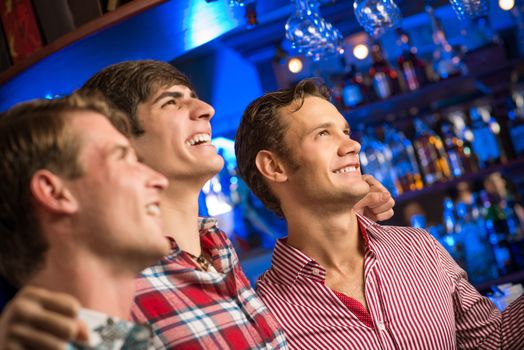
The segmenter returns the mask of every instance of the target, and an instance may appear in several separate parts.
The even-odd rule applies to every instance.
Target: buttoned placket
[[[378,291],[373,279],[374,270],[377,264],[376,255],[368,245],[365,253],[364,260],[364,266],[365,270],[364,277],[364,289],[365,297],[368,307],[369,312],[373,322],[373,327],[381,347],[381,349],[387,349],[383,337],[381,333],[385,330],[385,326],[381,311],[380,302],[377,302],[377,298],[372,296],[376,296]]]
[[[249,304],[250,303],[244,301],[241,295],[239,286],[242,286],[242,283],[238,280],[236,275],[233,272],[234,266],[233,262],[230,257],[227,262],[231,271],[226,278],[231,279],[226,282],[228,288],[231,295],[235,300],[235,302],[244,315],[254,327],[256,331],[256,334],[251,333],[251,335],[254,339],[255,343],[265,346],[259,349],[272,349],[271,345],[266,340],[266,336],[260,333],[260,328],[257,321],[256,317],[252,316],[256,314],[256,309]]]
[[[369,266],[365,275],[365,289],[366,299],[369,300],[368,296],[375,295],[373,308],[369,307],[374,324],[374,327],[382,349],[390,349],[399,350],[395,340],[388,328],[387,323],[386,307],[384,301],[380,280],[380,264],[375,253],[370,248],[366,254],[366,261],[369,261]],[[370,305],[368,301],[368,306]]]

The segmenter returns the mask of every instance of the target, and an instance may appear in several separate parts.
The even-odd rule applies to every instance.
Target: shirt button
[[[316,276],[318,276],[320,273],[319,269],[317,268],[312,268],[312,274]]]
[[[377,323],[377,328],[378,326],[379,331],[383,331],[385,330],[385,326],[383,322],[381,321]]]

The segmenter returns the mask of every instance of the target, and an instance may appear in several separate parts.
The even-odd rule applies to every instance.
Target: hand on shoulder
[[[79,302],[73,297],[67,294],[49,291],[41,288],[29,286],[19,291],[6,307],[0,317],[0,349],[15,350],[31,348],[46,350],[65,349],[66,343],[72,340],[85,340],[87,333],[84,325],[77,318],[80,307]]]
[[[353,207],[359,213],[374,221],[382,221],[390,219],[394,213],[393,209],[395,202],[390,193],[380,182],[370,175],[362,175],[363,179],[370,185],[370,192]]]

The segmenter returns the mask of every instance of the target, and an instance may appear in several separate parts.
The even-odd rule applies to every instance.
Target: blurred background
[[[201,197],[201,214],[216,216],[236,247],[246,273],[252,282],[270,265],[271,251],[276,239],[286,235],[285,223],[268,212],[237,175],[233,138],[242,113],[250,101],[268,91],[291,87],[305,77],[320,77],[330,90],[333,102],[349,121],[355,138],[362,143],[361,162],[363,172],[372,174],[386,186],[396,199],[395,216],[385,224],[408,225],[426,228],[467,271],[470,279],[482,292],[493,292],[490,286],[524,281],[524,57],[524,1],[502,0],[449,0],[438,1],[374,0],[145,0],[124,1],[103,0],[1,0],[0,65],[0,112],[18,102],[33,98],[51,98],[72,92],[98,70],[112,63],[132,59],[155,59],[171,62],[191,78],[200,97],[215,106],[216,116],[213,120],[213,141],[226,161],[224,169],[204,187]]]

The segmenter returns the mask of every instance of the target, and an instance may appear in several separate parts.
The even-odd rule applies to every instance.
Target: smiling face
[[[313,96],[309,96],[304,99],[304,105],[296,112],[296,103],[281,109],[280,114],[287,125],[287,131],[284,140],[297,169],[288,169],[287,180],[283,185],[291,195],[287,197],[310,206],[333,204],[338,207],[355,204],[369,192],[369,185],[362,179],[358,155],[361,144],[351,139],[349,126],[344,118],[332,104],[323,98]]]
[[[211,143],[211,126],[210,122],[215,110],[208,104],[198,99],[190,88],[182,85],[175,85],[170,87],[159,88],[148,100],[138,105],[136,113],[140,124],[145,133],[132,141],[141,159],[150,166],[165,175],[173,182],[186,181],[197,181],[200,187],[209,179],[220,171],[223,166],[223,160],[217,153],[216,149]]]
[[[74,112],[70,127],[80,140],[81,148],[78,158],[85,174],[76,179],[67,180],[67,184],[78,203],[79,209],[76,215],[76,225],[79,229],[78,244],[86,247],[95,254],[113,260],[132,261],[143,268],[169,252],[169,245],[162,233],[160,215],[160,192],[168,186],[166,178],[144,165],[138,162],[134,151],[126,138],[115,129],[105,117],[93,112]]]

